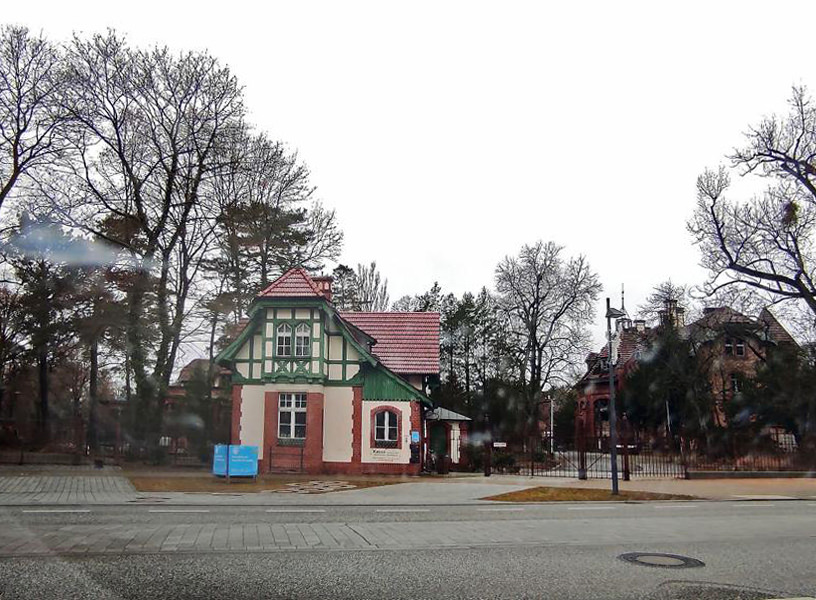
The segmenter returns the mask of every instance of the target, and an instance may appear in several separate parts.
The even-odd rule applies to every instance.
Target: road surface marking
[[[792,500],[796,499],[795,497],[779,495],[734,495],[735,498],[739,498],[745,500]]]
[[[698,508],[699,505],[657,505],[653,507],[656,509],[687,509]]]
[[[269,513],[324,513],[327,511],[324,509],[267,509],[266,512]]]
[[[412,509],[376,509],[376,512],[381,513],[400,513],[421,512],[429,512],[429,509]]]
[[[87,513],[92,512],[88,509],[40,509],[36,510],[22,510],[23,513]]]
[[[763,503],[759,504],[755,503],[737,503],[739,504],[735,504],[732,506],[739,507],[774,507],[775,505],[776,504],[770,503]]]
[[[618,507],[612,506],[587,506],[585,507],[568,507],[568,510],[613,510]]]
[[[522,511],[525,509],[522,507],[508,507],[504,508],[478,508],[477,511],[492,512],[515,512]]]
[[[147,512],[154,513],[208,513],[211,512],[207,509],[151,509]]]

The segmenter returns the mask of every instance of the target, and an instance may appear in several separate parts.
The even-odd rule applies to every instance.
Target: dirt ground
[[[582,501],[639,501],[662,500],[694,500],[693,496],[674,494],[653,493],[638,491],[620,491],[619,496],[612,495],[611,490],[595,489],[581,489],[558,487],[535,487],[522,490],[484,498],[486,500],[516,502]]]

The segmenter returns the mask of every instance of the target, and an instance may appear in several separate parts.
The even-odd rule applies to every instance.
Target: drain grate
[[[622,560],[635,564],[652,567],[675,569],[703,567],[705,563],[697,559],[674,554],[658,553],[633,552],[623,554],[618,557]]]

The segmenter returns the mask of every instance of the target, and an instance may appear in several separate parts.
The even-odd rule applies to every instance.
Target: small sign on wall
[[[493,442],[493,448],[505,448],[507,447],[507,443],[505,442]]]
[[[417,430],[412,430],[411,433],[411,443],[415,444],[420,443],[420,432]]]

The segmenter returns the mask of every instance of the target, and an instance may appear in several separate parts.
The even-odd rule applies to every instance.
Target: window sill
[[[375,441],[374,448],[383,449],[399,449],[400,447],[398,441]]]
[[[277,442],[277,446],[292,447],[300,447],[305,446],[305,438],[279,438]]]

